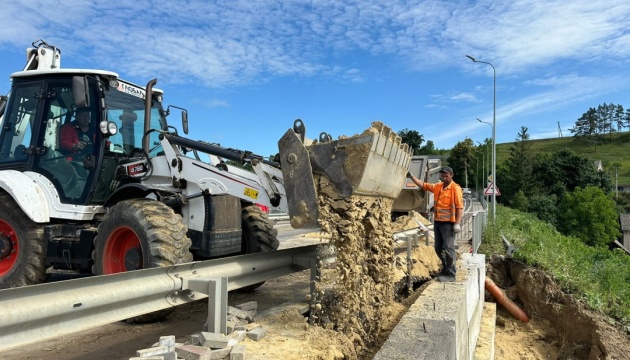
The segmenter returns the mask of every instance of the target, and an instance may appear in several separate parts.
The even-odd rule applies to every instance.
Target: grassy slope
[[[478,252],[489,254],[505,254],[505,248],[498,234],[505,236],[517,249],[515,258],[547,271],[552,274],[565,291],[586,302],[589,307],[605,314],[619,321],[626,327],[626,331],[630,332],[630,256],[618,250],[610,251],[606,248],[594,248],[586,245],[574,238],[561,235],[550,225],[538,219],[534,215],[521,212],[498,205],[497,212],[497,234],[490,223],[484,234],[484,240]]]
[[[592,160],[601,160],[605,171],[610,172],[613,176],[614,183],[614,172],[613,167],[616,163],[618,167],[618,185],[630,185],[630,132],[620,132],[622,133],[612,134],[612,139],[608,142],[597,146],[597,148],[588,144],[584,141],[576,141],[572,136],[568,136],[560,138],[555,138],[535,140],[530,140],[532,144],[532,150],[534,153],[545,152],[550,152],[556,149],[569,148],[579,154],[586,156]],[[510,148],[514,143],[499,143],[497,146],[497,165],[509,158]]]

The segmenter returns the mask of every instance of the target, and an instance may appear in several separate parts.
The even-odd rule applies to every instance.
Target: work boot
[[[445,283],[448,282],[455,282],[455,276],[449,275],[442,275],[444,276],[439,276],[437,277],[438,281]]]

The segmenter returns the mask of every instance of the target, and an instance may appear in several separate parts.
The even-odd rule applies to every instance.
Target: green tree
[[[558,225],[557,224],[557,211],[558,213],[557,204],[557,196],[553,194],[547,195],[538,194],[530,197],[528,203],[527,212],[534,213],[539,219],[548,223],[554,226]]]
[[[603,103],[594,108],[590,108],[579,118],[570,130],[573,134],[575,140],[584,141],[595,146],[596,151],[598,146],[605,138],[605,134],[609,134],[609,139],[612,139],[612,133],[621,131],[625,127],[630,127],[630,111],[624,112],[623,106],[619,104],[609,104]]]
[[[410,130],[406,128],[399,131],[398,134],[401,138],[403,143],[407,144],[413,149],[414,155],[418,155],[422,144],[424,142],[424,138],[422,134],[415,130]]]
[[[475,177],[475,183],[484,190],[488,182],[487,178],[491,171],[491,162],[492,142],[492,138],[486,138],[483,143],[478,142],[478,147],[477,145],[475,156],[477,160],[479,171],[478,169],[479,176]]]
[[[575,140],[584,141],[594,146],[597,151],[597,146],[601,140],[601,135],[599,131],[600,129],[599,125],[600,123],[597,110],[594,108],[589,108],[589,110],[582,115],[577,121],[574,127],[569,131],[575,134],[574,135]]]
[[[532,167],[532,177],[534,184],[542,193],[555,194],[561,199],[564,194],[565,190],[570,192],[578,187],[595,186],[602,187],[604,191],[610,191],[602,181],[602,177],[606,177],[606,174],[598,174],[593,162],[586,157],[576,153],[572,150],[567,148],[562,148],[549,153],[540,153],[535,155]]]
[[[436,149],[433,141],[431,140],[427,140],[426,144],[419,149],[418,154],[421,155],[432,155],[436,154],[437,149]]]
[[[620,132],[622,131],[625,125],[624,108],[622,105],[619,104],[615,106],[614,111],[614,117],[613,119],[617,127],[617,131]]]
[[[593,186],[588,186],[583,189],[578,187],[571,193],[566,193],[560,204],[558,216],[558,230],[567,235],[574,236],[590,246],[606,246],[621,235],[619,228],[618,215],[614,201],[611,196],[604,193],[601,188]]]
[[[460,141],[453,147],[447,160],[448,165],[454,169],[454,181],[464,187],[470,187],[475,176],[475,169],[470,165],[474,163],[476,148],[471,139],[467,138],[463,141]]]
[[[528,199],[522,190],[519,190],[513,197],[510,203],[511,207],[520,211],[526,212],[528,208]]]
[[[533,154],[531,148],[533,144],[529,140],[528,127],[522,126],[517,136],[516,140],[510,147],[510,155],[500,167],[498,171],[498,177],[501,181],[502,202],[510,204],[513,198],[519,191],[523,192],[526,197],[532,194],[533,185],[531,181],[532,175]]]

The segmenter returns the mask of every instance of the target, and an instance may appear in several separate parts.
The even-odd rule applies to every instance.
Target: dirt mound
[[[493,256],[488,267],[488,274],[500,287],[504,288],[507,295],[522,307],[531,318],[538,319],[546,319],[560,336],[562,344],[559,358],[600,359],[626,359],[630,353],[630,337],[617,325],[612,323],[610,319],[589,309],[581,302],[575,299],[572,295],[564,293],[560,287],[548,273],[531,267],[519,262],[499,256]]]
[[[399,216],[392,224],[391,228],[393,232],[398,232],[413,229],[419,227],[419,223],[425,226],[427,226],[431,224],[429,220],[424,217],[420,214],[412,210],[408,215]]]

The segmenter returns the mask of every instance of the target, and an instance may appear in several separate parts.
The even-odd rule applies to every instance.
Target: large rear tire
[[[18,287],[43,283],[46,277],[45,260],[45,249],[43,237],[43,226],[32,221],[20,208],[13,198],[8,193],[0,193],[0,239],[0,289]]]
[[[274,229],[272,220],[257,206],[253,204],[242,208],[242,253],[245,254],[273,251],[278,249],[279,245],[277,238],[277,230]],[[240,289],[241,291],[246,292],[252,291],[265,283],[261,282]]]
[[[109,274],[154,267],[165,267],[192,261],[192,255],[189,251],[191,240],[186,236],[187,228],[183,223],[181,216],[175,213],[171,208],[160,202],[146,199],[132,199],[119,202],[110,208],[98,228],[98,232],[95,238],[95,248],[92,255],[94,261],[93,273],[98,275]],[[127,320],[131,322],[144,322],[160,320],[174,309],[166,309]]]

